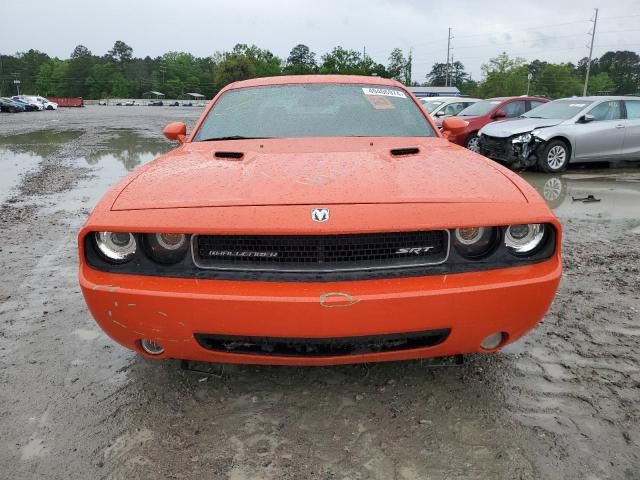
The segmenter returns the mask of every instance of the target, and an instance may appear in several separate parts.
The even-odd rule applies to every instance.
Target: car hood
[[[482,134],[495,137],[507,137],[518,134],[529,132],[535,129],[554,126],[564,121],[561,119],[548,119],[526,118],[517,118],[517,119],[495,122],[484,127],[481,131]]]
[[[503,202],[526,203],[526,199],[519,189],[489,160],[440,138],[310,138],[304,139],[271,139],[189,143],[160,157],[138,171],[119,194],[111,208],[117,210],[230,206],[358,204],[376,203],[473,202]],[[392,156],[391,149],[418,147],[420,152],[414,155]],[[216,158],[216,152],[235,152],[244,154],[242,159]]]

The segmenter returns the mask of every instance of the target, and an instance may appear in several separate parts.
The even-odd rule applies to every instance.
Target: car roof
[[[504,97],[496,97],[485,99],[488,101],[504,101],[516,99],[525,100],[548,100],[548,99],[544,97],[528,96],[506,96]]]
[[[404,85],[397,81],[375,76],[343,75],[291,75],[287,76],[265,77],[245,80],[232,83],[226,86],[224,90],[229,89],[261,86],[295,84],[361,84],[378,85],[388,87],[392,86],[407,89]]]
[[[602,96],[595,95],[597,96],[578,96],[561,98],[555,100],[574,100],[572,101],[579,100],[597,101],[616,100],[640,100],[640,96],[608,96],[600,95]]]
[[[419,100],[424,101],[441,101],[445,102],[454,101],[456,101],[481,100],[474,97],[452,96],[436,96],[432,97],[419,97]]]

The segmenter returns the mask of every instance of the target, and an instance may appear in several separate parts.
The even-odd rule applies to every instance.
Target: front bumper
[[[80,284],[91,313],[105,332],[123,346],[144,354],[138,343],[147,337],[161,344],[166,351],[156,358],[172,358],[212,362],[258,364],[320,365],[401,360],[443,356],[482,351],[479,345],[486,336],[495,332],[506,332],[509,343],[521,337],[541,320],[555,295],[561,274],[559,249],[550,260],[536,264],[496,270],[424,277],[325,283],[238,282],[234,281],[164,278],[117,274],[95,271],[81,261]],[[428,331],[450,329],[447,339],[435,346],[391,352],[327,356],[287,356],[229,353],[209,350],[197,343],[194,334],[287,338],[341,338]]]

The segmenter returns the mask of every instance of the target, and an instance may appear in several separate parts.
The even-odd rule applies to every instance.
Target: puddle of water
[[[68,192],[42,197],[42,203],[46,213],[65,209],[76,210],[84,207],[90,210],[110,187],[127,174],[174,147],[171,143],[160,139],[150,139],[125,129],[104,130],[107,138],[97,143],[91,154],[71,160],[78,167],[92,166],[94,177]],[[40,161],[57,152],[61,146],[76,139],[82,135],[82,131],[62,131],[43,130],[0,138],[0,203],[4,202],[14,193],[24,173],[35,168]]]
[[[56,152],[61,145],[72,141],[80,137],[83,132],[78,130],[54,131],[56,130],[41,130],[22,134],[0,137],[0,146],[13,153],[27,153],[44,157],[50,156]]]
[[[94,178],[67,192],[56,196],[44,211],[75,210],[82,208],[92,209],[99,200],[109,188],[126,175],[176,146],[164,140],[149,139],[129,130],[114,129],[115,136],[97,144],[95,152],[85,157],[75,159],[74,163],[80,167],[92,166],[95,170]]]
[[[540,194],[547,202],[557,215],[564,217],[586,219],[640,219],[640,169],[608,169],[601,171],[588,171],[572,172],[561,174],[548,174],[533,172],[525,172],[523,176]],[[599,201],[593,202],[584,202],[574,199],[583,199],[590,195]]]
[[[2,173],[0,176],[0,204],[4,203],[6,200],[16,193],[15,189],[20,183],[22,175],[35,167],[39,162],[41,157],[25,153],[14,153],[4,148],[0,148],[0,170]]]
[[[130,172],[148,161],[150,156],[155,157],[170,150],[175,146],[163,139],[151,139],[141,136],[130,130],[122,129],[110,129],[109,131],[116,134],[107,140],[97,144],[95,152],[85,157],[84,161],[91,165],[110,162],[110,158],[115,159],[121,163],[126,172]]]

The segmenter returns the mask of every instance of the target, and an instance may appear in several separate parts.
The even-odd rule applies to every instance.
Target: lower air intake
[[[227,353],[248,354],[266,356],[311,357],[344,356],[398,351],[415,349],[435,346],[445,341],[450,333],[450,328],[417,332],[384,335],[326,338],[290,338],[218,335],[208,334],[195,334],[195,338],[200,345],[208,350]]]

